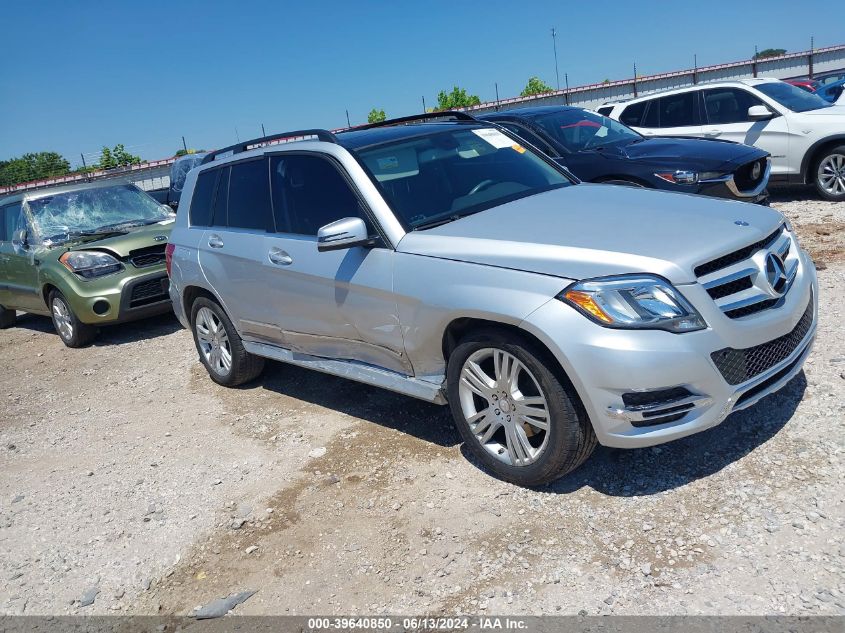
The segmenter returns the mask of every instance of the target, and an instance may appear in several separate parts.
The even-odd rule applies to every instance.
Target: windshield
[[[642,139],[641,135],[619,122],[589,111],[577,109],[564,110],[535,118],[535,123],[563,145],[567,150],[574,152],[617,144],[628,144]]]
[[[794,112],[803,112],[832,106],[816,94],[808,92],[797,87],[784,82],[757,83],[754,87],[761,92],[776,101],[783,106]]]
[[[500,205],[517,199],[571,184],[570,180],[560,171],[509,136],[493,128],[461,128],[406,140],[386,143],[356,151],[406,230],[421,229]]]
[[[31,214],[34,230],[43,241],[54,243],[64,241],[76,236],[125,231],[134,226],[150,224],[171,218],[173,214],[164,209],[159,203],[133,185],[120,185],[82,189],[28,200],[26,204]]]

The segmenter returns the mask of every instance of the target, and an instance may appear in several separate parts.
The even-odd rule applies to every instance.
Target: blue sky
[[[423,97],[433,106],[438,91],[457,84],[487,100],[495,98],[494,81],[502,98],[517,95],[532,74],[554,86],[555,75],[550,28],[556,27],[561,84],[566,71],[571,85],[630,77],[635,60],[641,75],[692,66],[694,52],[700,65],[747,59],[756,46],[806,50],[813,34],[816,47],[845,43],[845,3],[813,1],[651,2],[484,1],[330,1],[220,2],[204,1],[84,2],[11,0],[2,8],[3,36],[0,48],[0,160],[29,151],[54,150],[78,164],[80,151],[95,159],[100,146],[121,143],[147,160],[173,155],[184,134],[190,147],[220,147],[240,139],[260,136],[262,122],[268,133],[307,127],[345,126],[347,108],[353,124],[364,122],[371,107],[384,108],[390,117],[421,111]]]

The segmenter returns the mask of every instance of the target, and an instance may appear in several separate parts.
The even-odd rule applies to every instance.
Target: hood
[[[127,258],[132,251],[153,246],[165,246],[173,227],[174,219],[169,219],[154,224],[131,229],[127,234],[115,235],[101,239],[91,240],[74,244],[69,250],[96,250],[107,251],[119,258]],[[164,239],[160,239],[163,235]]]
[[[396,249],[405,253],[463,261],[534,272],[570,279],[579,279],[629,273],[649,273],[661,275],[676,284],[693,283],[695,266],[765,238],[784,220],[781,214],[765,206],[706,197],[608,185],[580,184],[539,194],[490,209],[432,229],[407,233]],[[741,219],[747,226],[736,225]]]
[[[661,167],[674,167],[707,171],[725,169],[738,166],[767,155],[765,151],[737,143],[715,140],[687,138],[668,138],[649,138],[622,146],[611,147],[595,152],[599,154],[609,154],[613,152],[630,160],[639,161]]]
[[[797,113],[797,115],[811,117],[834,117],[845,118],[845,104],[841,99],[829,107],[825,107],[813,110]]]

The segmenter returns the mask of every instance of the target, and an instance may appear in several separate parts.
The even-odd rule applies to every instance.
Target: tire
[[[585,410],[571,385],[563,383],[554,372],[548,354],[528,340],[512,334],[492,330],[471,335],[464,338],[450,355],[447,368],[448,399],[455,423],[466,445],[480,462],[498,478],[523,486],[536,486],[548,483],[575,470],[590,456],[598,442]],[[495,375],[516,376],[516,389],[508,387],[503,380],[493,381]],[[531,413],[516,424],[518,410]],[[478,369],[486,375],[487,381],[479,381]],[[523,399],[531,399],[529,403],[520,404]],[[511,375],[507,368],[517,368]]]
[[[97,327],[81,322],[72,310],[64,295],[58,290],[54,290],[48,295],[49,306],[54,327],[63,342],[68,348],[82,348],[93,342],[98,332]]]
[[[14,326],[16,322],[16,310],[7,308],[0,306],[0,329],[5,329],[10,328]]]
[[[251,354],[244,349],[242,340],[225,312],[219,304],[205,297],[200,297],[194,301],[191,310],[191,327],[196,347],[201,361],[211,377],[215,382],[224,386],[233,387],[249,382],[260,375],[264,367],[264,358]]]
[[[831,201],[845,201],[845,145],[840,145],[825,150],[814,162],[811,173],[815,189],[823,199]]]

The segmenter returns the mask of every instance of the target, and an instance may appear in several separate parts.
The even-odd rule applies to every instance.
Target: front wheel
[[[50,309],[54,327],[63,342],[67,347],[74,348],[84,347],[93,342],[97,335],[97,327],[81,322],[71,308],[64,295],[59,290],[53,290],[49,296]]]
[[[834,201],[845,201],[845,144],[825,151],[816,164],[814,182],[814,186],[823,199]]]
[[[527,340],[497,332],[488,332],[465,338],[450,356],[447,371],[447,385],[450,405],[455,423],[467,446],[484,465],[498,477],[520,485],[531,486],[545,484],[574,470],[586,460],[595,448],[597,440],[583,407],[571,387],[563,385],[544,360],[548,357]]]

